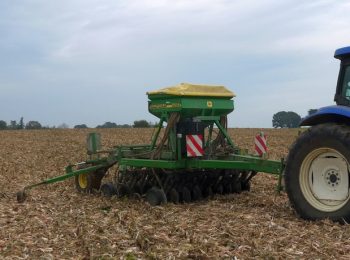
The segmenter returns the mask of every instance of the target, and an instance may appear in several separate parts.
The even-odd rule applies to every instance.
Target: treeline
[[[154,123],[149,122],[145,120],[138,120],[134,121],[133,125],[125,124],[119,125],[115,123],[111,122],[106,122],[102,125],[95,126],[97,127],[95,128],[144,128],[155,127],[156,124]],[[73,128],[85,128],[81,126],[87,126],[85,125],[77,125]]]
[[[37,129],[44,129],[69,128],[69,126],[68,125],[64,123],[60,125],[56,126],[48,127],[50,126],[42,126],[42,124],[37,121],[32,121],[34,120],[29,121],[25,124],[22,116],[18,123],[16,120],[11,120],[8,125],[7,121],[1,120],[0,121],[0,130],[19,130],[26,129],[30,130]],[[138,120],[134,121],[133,125],[126,124],[122,124],[120,125],[113,122],[105,122],[104,124],[96,126],[96,128],[144,128],[155,127],[156,124],[149,122],[145,120]],[[85,124],[78,124],[73,127],[73,128],[78,129],[90,128]]]
[[[18,124],[16,120],[11,120],[8,125],[7,122],[3,120],[0,120],[0,130],[19,130],[26,129],[30,130],[33,129],[37,129],[50,128],[48,127],[44,127],[37,121],[29,121],[26,123],[24,123],[23,117],[19,120]]]

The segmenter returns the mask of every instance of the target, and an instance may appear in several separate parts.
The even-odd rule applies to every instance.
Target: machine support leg
[[[150,150],[153,150],[156,144],[156,142],[158,138],[160,132],[162,128],[164,121],[164,120],[162,117],[159,123],[155,133],[154,134],[152,138],[151,147],[150,145]]]
[[[219,129],[224,135],[224,136],[227,140],[228,142],[233,148],[236,147],[232,140],[224,128],[220,123],[219,120],[215,120],[215,123]]]
[[[281,165],[282,165],[280,173],[278,175],[278,183],[276,189],[279,194],[282,190],[283,192],[284,187],[282,183],[283,174],[284,168],[284,158],[282,158],[281,161]]]

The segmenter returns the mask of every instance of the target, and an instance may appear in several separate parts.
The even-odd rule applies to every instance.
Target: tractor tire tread
[[[326,142],[326,144],[343,144],[344,147],[350,147],[350,127],[346,125],[342,125],[333,123],[327,123],[314,126],[311,127],[300,135],[291,146],[289,153],[286,159],[286,167],[284,173],[284,175],[286,190],[291,206],[301,218],[308,220],[315,220],[328,218],[334,221],[343,222],[348,222],[350,219],[350,201],[340,209],[334,212],[324,212],[316,209],[309,204],[304,197],[301,191],[299,183],[299,169],[304,158],[302,154],[306,149],[312,150],[313,148],[317,148],[317,142],[321,143]],[[350,160],[350,150],[347,150],[347,155],[342,154],[348,160]]]

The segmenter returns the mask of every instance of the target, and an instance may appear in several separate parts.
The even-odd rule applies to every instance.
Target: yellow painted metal
[[[205,85],[199,84],[181,83],[177,85],[165,88],[154,91],[147,92],[147,95],[163,95],[186,96],[193,96],[204,97],[202,96],[209,97],[207,96],[214,97],[223,97],[230,98],[235,97],[234,93],[223,86]]]
[[[79,185],[82,189],[86,189],[88,185],[88,181],[87,176],[86,174],[80,174],[78,177],[78,181]]]

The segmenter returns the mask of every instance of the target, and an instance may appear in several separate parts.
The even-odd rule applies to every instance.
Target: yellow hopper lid
[[[161,89],[154,91],[147,92],[147,95],[163,95],[186,96],[192,96],[219,97],[223,97],[230,98],[235,97],[235,94],[223,86],[206,85],[200,84],[180,83],[178,85]]]

